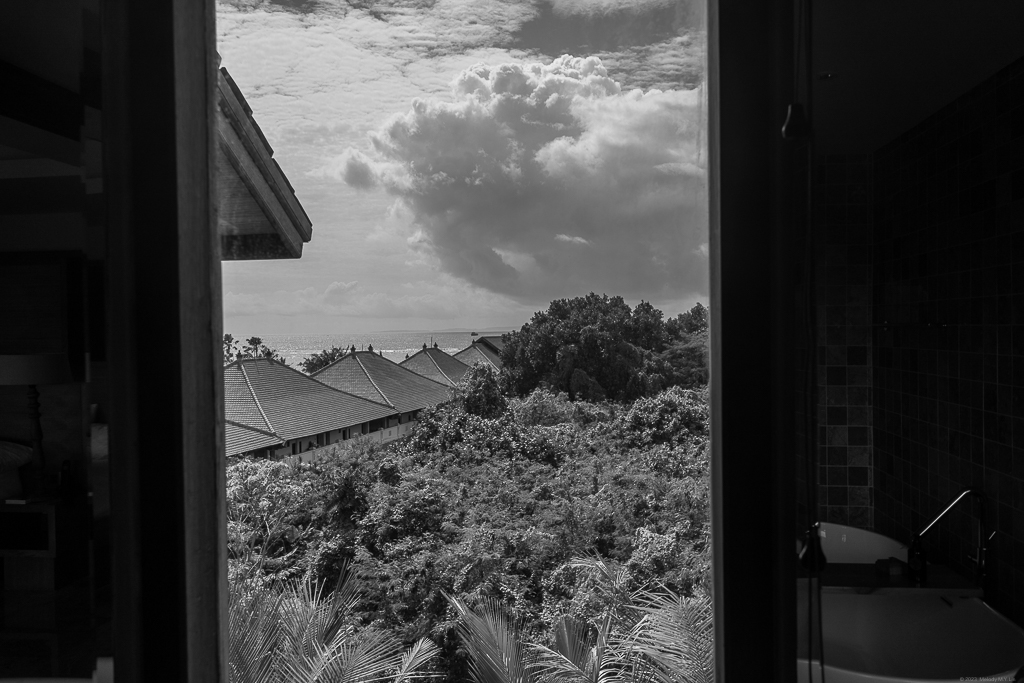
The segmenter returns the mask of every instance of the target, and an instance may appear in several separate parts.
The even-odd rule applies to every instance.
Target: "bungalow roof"
[[[472,345],[454,354],[454,357],[465,364],[470,365],[478,363],[483,363],[491,366],[496,370],[501,368],[500,359],[492,350],[489,354],[484,351],[486,347],[476,344]]]
[[[504,347],[503,335],[483,335],[477,337],[473,342],[473,344],[481,344],[491,349],[496,353],[500,353]]]
[[[225,367],[225,418],[247,429],[274,435],[283,441],[348,427],[393,415],[397,412],[392,406],[331,387],[277,361],[262,358],[238,360]]]
[[[250,427],[230,420],[225,420],[226,455],[234,455],[268,447],[283,445],[284,441],[275,434]]]
[[[346,355],[313,375],[318,380],[328,385],[372,400],[386,402],[400,412],[409,412],[447,402],[451,397],[450,386],[422,376],[371,351],[358,351]]]
[[[430,379],[451,386],[456,386],[469,369],[467,364],[438,348],[426,347],[414,355],[402,361],[399,365]]]

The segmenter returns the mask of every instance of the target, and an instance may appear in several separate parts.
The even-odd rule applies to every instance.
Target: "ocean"
[[[432,345],[435,341],[440,348],[448,353],[453,354],[469,346],[474,338],[470,332],[414,332],[382,332],[358,334],[349,334],[261,335],[264,344],[280,353],[289,365],[298,369],[300,361],[313,354],[336,346],[346,348],[354,345],[359,350],[364,350],[371,344],[374,350],[383,352],[383,356],[395,362],[400,362],[422,348],[423,344]],[[481,330],[479,334],[498,334],[497,332]]]

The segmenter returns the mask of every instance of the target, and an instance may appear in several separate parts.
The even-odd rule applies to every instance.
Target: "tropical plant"
[[[245,341],[245,346],[241,347],[231,334],[224,334],[223,341],[224,364],[226,365],[236,360],[251,358],[266,358],[288,365],[283,356],[277,350],[269,348],[260,337],[251,337]]]
[[[401,642],[391,633],[373,628],[357,629],[352,617],[360,596],[348,572],[344,571],[337,587],[332,594],[325,595],[321,586],[309,578],[275,587],[264,582],[243,580],[232,583],[229,598],[229,682],[235,683],[407,683],[411,680],[431,676],[423,670],[439,649],[425,637],[403,652]]]
[[[645,613],[640,628],[636,628],[635,646],[654,666],[655,677],[658,683],[714,683],[714,640],[712,599],[707,591],[703,590],[688,598],[676,595],[669,590],[643,592],[637,599],[638,607]]]
[[[550,644],[526,643],[521,623],[509,616],[495,599],[485,600],[473,611],[459,598],[447,597],[459,618],[458,633],[470,657],[469,670],[475,683],[712,683],[714,679],[711,599],[706,592],[687,598],[678,596],[663,587],[645,588],[631,592],[627,588],[627,573],[620,567],[597,558],[581,558],[569,563],[590,574],[597,584],[593,588],[611,600],[611,610],[588,622],[565,614],[555,622]]]
[[[349,348],[341,348],[336,346],[329,349],[325,349],[320,352],[311,355],[300,361],[299,365],[305,373],[310,375],[342,358],[349,352]]]
[[[538,673],[532,666],[530,648],[524,639],[522,622],[506,613],[500,602],[492,598],[484,598],[476,610],[472,610],[461,599],[445,595],[459,617],[458,634],[468,653],[470,674],[475,683],[537,683],[539,679]]]

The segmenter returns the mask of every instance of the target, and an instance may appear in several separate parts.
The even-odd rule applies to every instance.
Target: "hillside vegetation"
[[[644,375],[643,367],[618,384],[596,371],[589,375],[588,352],[578,351],[571,362],[602,390],[585,392],[558,368],[500,376],[480,365],[468,373],[451,404],[425,411],[411,437],[384,445],[363,444],[310,464],[241,458],[228,465],[229,558],[232,586],[289,586],[300,580],[332,587],[344,576],[359,587],[347,616],[353,628],[388,634],[409,648],[427,638],[440,648],[430,667],[449,682],[467,680],[475,653],[470,626],[492,617],[514,625],[524,642],[556,647],[557,634],[574,624],[579,636],[635,629],[640,612],[634,603],[637,595],[652,595],[702,626],[704,655],[710,656],[710,609],[706,594],[710,575],[707,395],[698,371],[684,386],[655,389],[654,381],[672,383],[681,369],[700,370],[694,358],[673,365],[662,357],[680,345],[699,345],[707,317],[698,310],[700,320],[681,317],[649,327],[660,341],[645,359],[669,368],[667,372]],[[506,342],[506,354],[517,358],[535,343],[546,348],[537,327]],[[644,381],[638,397],[613,401],[599,396],[618,395]]]

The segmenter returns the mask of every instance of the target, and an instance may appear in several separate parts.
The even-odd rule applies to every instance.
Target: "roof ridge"
[[[353,357],[376,391],[383,397],[389,407],[397,409],[394,404],[380,388],[370,375],[359,359],[357,354],[353,353]]]
[[[447,389],[451,389],[451,387],[442,383],[420,374],[408,368],[401,363],[397,363],[389,359],[372,352],[361,352],[360,353],[369,353],[369,355],[380,358],[384,361],[401,369],[401,370],[411,374],[417,378],[436,384]]]
[[[253,388],[243,363],[239,363],[239,369],[241,370],[243,377],[256,405],[268,428],[273,435],[280,438],[263,409],[260,401]]]
[[[452,378],[448,376],[446,372],[440,367],[433,355],[428,352],[427,357],[432,363],[441,375],[446,379],[453,385],[457,384]]]
[[[311,375],[308,375],[298,369],[282,363],[283,366],[299,375],[304,379],[310,380],[329,390],[354,398],[376,404],[384,407],[393,408],[395,407],[387,403],[376,401],[339,389],[317,379]],[[326,366],[320,370],[323,370],[331,366]],[[317,371],[317,375],[321,371]]]

